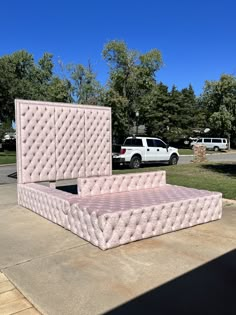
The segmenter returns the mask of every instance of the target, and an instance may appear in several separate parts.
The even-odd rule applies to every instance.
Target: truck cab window
[[[166,148],[166,144],[160,140],[156,139],[155,141],[154,139],[154,146],[157,147]]]
[[[128,139],[126,139],[126,141],[124,143],[125,146],[143,146],[142,139],[130,138]]]
[[[152,139],[148,139],[146,140],[147,142],[147,146],[150,147],[154,147],[155,145],[154,144],[154,140]]]

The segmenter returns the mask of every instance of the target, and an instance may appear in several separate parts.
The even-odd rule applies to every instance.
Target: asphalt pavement
[[[16,183],[17,180],[14,178],[9,177],[7,176],[16,172],[16,164],[11,164],[13,165],[0,165],[0,185],[7,184]]]
[[[213,153],[215,154],[209,153],[211,154],[207,154],[207,160],[211,162],[236,162],[236,153]],[[191,163],[194,157],[193,155],[181,155],[179,160],[179,164],[186,164]]]

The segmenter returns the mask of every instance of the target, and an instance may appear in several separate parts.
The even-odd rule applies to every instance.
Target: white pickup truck
[[[129,165],[130,168],[139,168],[142,162],[143,163],[166,162],[171,165],[174,165],[178,163],[179,156],[178,149],[169,146],[164,142],[161,139],[149,137],[127,137],[123,145],[120,150],[120,153],[113,153],[113,161],[114,165]]]

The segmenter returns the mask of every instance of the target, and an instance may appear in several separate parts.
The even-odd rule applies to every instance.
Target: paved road
[[[16,172],[16,165],[12,165],[8,166],[0,166],[0,185],[4,184],[8,184],[15,183],[17,179],[9,178],[8,175],[13,173]],[[232,162],[230,161],[236,162],[236,153],[220,153],[218,154],[208,154],[207,157],[208,160],[214,162]],[[193,156],[183,156],[185,155],[181,156],[180,155],[179,164],[185,164],[189,163],[193,160]]]
[[[9,178],[8,175],[13,173],[16,172],[16,165],[10,165],[8,166],[0,166],[0,185],[5,184],[7,184],[16,183],[16,179],[12,178]]]
[[[218,153],[216,154],[207,154],[207,157],[208,161],[217,162],[232,162],[230,161],[236,162],[236,153]],[[185,164],[190,163],[193,159],[193,154],[192,156],[182,155],[184,156],[180,156],[179,163],[181,164]]]

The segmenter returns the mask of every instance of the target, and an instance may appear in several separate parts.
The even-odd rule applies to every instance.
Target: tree
[[[53,74],[53,69],[54,65],[52,60],[53,56],[46,52],[41,59],[36,64],[32,55],[26,51],[22,50],[23,51],[18,51],[10,55],[6,55],[0,58],[0,121],[14,120],[14,99],[18,98],[38,100],[57,101],[67,101],[71,100],[70,94],[71,94],[69,81],[65,79],[63,80]],[[59,91],[59,86],[60,88],[60,94]]]
[[[50,83],[47,88],[47,92],[45,96],[45,99],[54,102],[64,102],[68,103],[72,102],[71,92],[69,91],[72,91],[72,87],[69,81],[69,80],[64,79],[64,80],[56,76],[55,76],[51,79]]]
[[[71,64],[67,66],[67,70],[69,71],[72,89],[72,94],[74,101],[78,103],[83,104],[97,105],[99,102],[101,91],[102,89],[100,84],[96,79],[96,74],[94,73],[90,62],[89,62],[87,67],[82,65],[83,64]]]
[[[126,130],[127,134],[131,126],[133,125],[137,118],[136,113],[141,112],[139,116],[139,122],[146,120],[143,115],[146,111],[142,109],[148,94],[156,84],[155,75],[157,70],[159,70],[162,65],[161,53],[156,48],[142,55],[139,51],[129,49],[124,41],[110,41],[105,46],[103,50],[103,56],[107,63],[110,69],[109,74],[108,88],[112,93],[120,96],[127,105],[122,109],[126,110],[125,116],[128,121],[128,127]],[[114,114],[113,120],[116,119]]]
[[[232,124],[234,120],[233,116],[232,116],[224,105],[221,105],[218,111],[213,113],[210,117],[210,125],[213,130],[217,131],[219,136],[230,136],[232,129]]]
[[[109,41],[105,46],[102,53],[104,58],[107,62],[107,63],[110,68],[110,84],[121,96],[126,97],[127,95],[127,86],[128,80],[132,73],[138,54],[138,52],[134,50],[129,50],[125,42],[123,41]]]
[[[178,118],[176,122],[177,125],[181,130],[179,137],[180,138],[187,138],[192,135],[192,129],[197,127],[198,121],[197,108],[196,97],[194,91],[191,84],[190,84],[188,88],[185,88],[181,90],[179,94],[178,111]]]
[[[147,113],[143,115],[146,117],[145,124],[148,136],[149,135],[160,137],[169,142],[174,142],[187,137],[192,134],[190,133],[194,123],[196,108],[196,98],[193,89],[191,85],[187,88],[178,91],[174,85],[169,93],[168,87],[162,83],[158,83],[149,94],[147,94],[143,109]]]
[[[145,117],[143,122],[146,127],[146,131],[148,135],[158,137],[156,136],[162,137],[169,127],[169,116],[168,114],[170,109],[169,106],[169,96],[168,87],[162,83],[158,83],[160,84],[155,85],[151,91],[143,98],[143,102],[141,108],[141,112],[143,117]]]
[[[127,99],[122,96],[119,95],[115,90],[111,89],[106,91],[102,94],[101,100],[102,104],[111,107],[112,113],[112,126],[113,138],[114,142],[118,143],[122,143],[125,137],[128,135],[129,131],[129,123],[128,112],[127,107],[128,109],[128,103]]]
[[[209,114],[208,116],[211,130],[218,136],[236,136],[236,77],[229,75],[223,74],[219,81],[206,81],[201,99],[202,103],[207,109]]]
[[[31,76],[31,72],[33,65],[33,60],[32,56],[25,51],[20,51],[11,55],[7,55],[1,58],[0,59],[0,117],[0,121],[5,121],[9,119],[14,120],[14,98],[16,97],[23,98],[25,86],[27,88],[25,93],[30,94],[30,88],[28,84]]]

